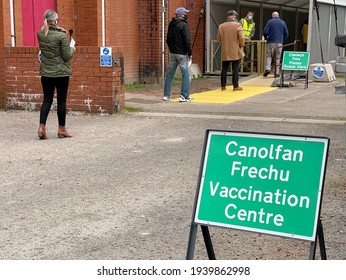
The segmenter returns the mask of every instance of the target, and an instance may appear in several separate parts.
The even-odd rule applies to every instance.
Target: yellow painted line
[[[225,91],[221,91],[221,89],[198,93],[192,94],[191,95],[193,98],[192,102],[197,103],[208,103],[223,104],[227,104],[242,100],[259,94],[264,93],[271,91],[275,89],[275,87],[253,86],[243,86],[243,91],[233,91],[233,87],[229,86]],[[179,102],[179,98],[170,100],[173,102]]]

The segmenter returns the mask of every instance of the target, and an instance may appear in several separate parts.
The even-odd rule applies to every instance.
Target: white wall
[[[345,56],[345,48],[338,48],[334,43],[335,38],[336,34],[336,25],[338,28],[338,34],[342,35],[346,34],[346,0],[342,0],[344,5],[342,6],[337,6],[337,23],[335,20],[334,6],[330,4],[323,3],[319,0],[319,26],[318,23],[317,10],[314,8],[312,12],[312,23],[310,29],[311,34],[310,49],[311,54],[310,59],[310,63],[327,63],[328,61],[335,60],[337,56]],[[323,58],[322,60],[321,48],[323,52]],[[326,2],[330,0],[322,0]],[[337,1],[340,3],[341,1]]]

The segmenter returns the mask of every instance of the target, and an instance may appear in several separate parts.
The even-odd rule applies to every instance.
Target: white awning
[[[294,8],[309,9],[309,6],[310,0],[245,0],[247,1],[239,0],[211,0],[211,2],[216,3],[222,3],[246,5],[255,5],[253,6],[260,5],[272,5],[288,7]],[[344,0],[317,0],[317,2],[331,4],[335,4],[341,6],[346,6],[346,1]]]
[[[245,1],[241,0],[211,0],[212,3],[229,4],[249,5],[258,6],[260,5],[265,6],[273,6],[273,5],[277,6],[281,6],[295,8],[309,9],[309,0],[249,0]]]
[[[290,34],[294,34],[297,40],[299,33],[298,18],[301,22],[301,15],[309,17],[309,31],[308,50],[311,54],[310,59],[310,63],[323,62],[327,62],[335,59],[336,57],[345,55],[345,49],[334,46],[334,39],[337,34],[346,34],[346,0],[253,0],[206,0],[206,34],[205,72],[210,72],[210,62],[212,58],[212,54],[210,53],[211,39],[215,37],[215,29],[224,13],[220,7],[213,15],[213,8],[218,7],[227,6],[244,11],[244,7],[257,9],[257,16],[256,29],[262,30],[266,20],[264,15],[267,10],[266,18],[268,15],[268,10],[276,10],[284,15],[288,14],[290,18],[286,18],[290,30]],[[318,4],[318,9],[315,8],[315,3]]]

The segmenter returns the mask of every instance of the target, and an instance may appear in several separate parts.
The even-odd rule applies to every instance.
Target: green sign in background
[[[307,71],[309,68],[309,61],[310,53],[308,52],[293,52],[285,51],[283,55],[282,70],[301,71]]]
[[[323,185],[323,179],[329,140],[325,138],[313,138],[278,135],[267,135],[221,132],[209,132],[206,148],[196,207],[195,219],[196,223],[242,229],[307,240],[314,240],[317,225]],[[237,151],[246,149],[251,147],[260,151],[263,158],[250,156],[239,155]],[[275,149],[278,145],[282,151],[281,156],[285,153],[285,160],[279,156],[277,160],[265,156],[266,151],[271,152],[275,155]],[[302,160],[288,160],[289,151],[300,151],[302,155]],[[264,178],[269,174],[270,166],[282,174],[281,178]],[[241,170],[245,165],[253,171],[249,174],[246,170],[242,175]],[[250,196],[255,192],[263,194],[262,201],[257,197]],[[226,148],[229,143],[232,143],[229,150],[236,155],[227,155]],[[262,170],[262,176],[256,175],[256,171]],[[275,224],[274,219],[276,215],[281,215]],[[240,220],[237,216],[240,209],[242,213]],[[273,194],[279,192],[278,199]],[[295,202],[302,200],[301,206]],[[226,211],[227,205],[233,205]],[[231,197],[226,193],[231,190]],[[233,218],[227,217],[226,212]],[[274,200],[267,200],[272,196]],[[267,198],[265,203],[263,197]]]

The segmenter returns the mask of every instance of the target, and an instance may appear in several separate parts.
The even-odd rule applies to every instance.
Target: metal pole
[[[206,33],[205,37],[206,53],[205,58],[206,56],[206,64],[205,62],[206,67],[205,71],[206,73],[210,73],[211,55],[210,51],[211,46],[210,31],[210,19],[211,21],[210,12],[211,14],[210,7],[210,0],[207,0],[206,3]]]
[[[319,225],[318,223],[319,231],[319,235],[318,233],[319,238],[320,252],[322,261],[323,260],[327,260],[327,256],[326,252],[325,241],[324,237],[323,228],[321,220],[319,220]]]
[[[201,226],[202,231],[205,243],[205,244],[207,251],[209,259],[210,260],[216,260],[216,258],[215,253],[213,248],[211,239],[208,227],[206,226]]]
[[[193,258],[195,245],[196,241],[197,231],[197,225],[193,223],[191,223],[189,239],[187,253],[186,260],[192,260]]]
[[[102,0],[102,45],[104,48],[105,44],[105,0]]]
[[[200,24],[204,11],[206,4],[206,0],[204,0],[203,6],[202,7],[200,11],[199,18],[196,29],[194,38],[192,46],[192,51],[194,48],[194,47],[197,37],[198,31]]]
[[[310,0],[309,6],[309,10],[308,25],[308,34],[307,47],[307,51],[310,51],[311,49],[311,44],[312,32],[312,28],[313,12],[313,0]]]
[[[11,29],[11,46],[14,47],[15,47],[15,40],[14,23],[14,15],[13,0],[10,0],[10,13]]]

